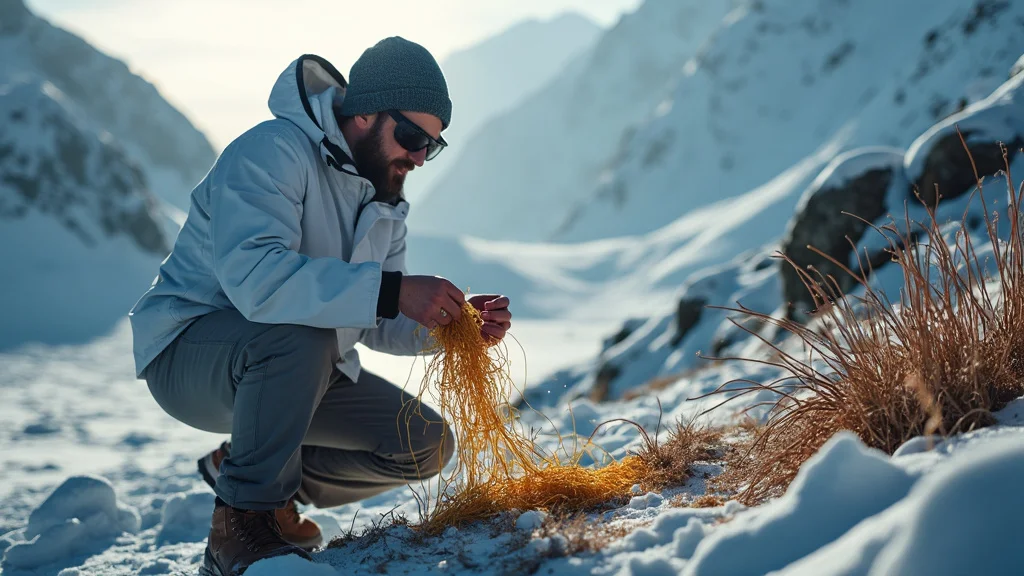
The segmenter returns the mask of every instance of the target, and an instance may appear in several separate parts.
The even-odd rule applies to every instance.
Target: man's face
[[[388,113],[380,113],[375,115],[365,134],[352,149],[354,159],[361,175],[368,179],[376,190],[376,200],[390,202],[401,197],[406,176],[411,171],[425,163],[426,149],[413,152],[408,151],[395,141],[394,132],[396,122]],[[402,111],[404,116],[435,138],[439,137],[443,125],[439,118],[425,113]]]

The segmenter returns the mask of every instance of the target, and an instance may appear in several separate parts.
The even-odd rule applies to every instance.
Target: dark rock
[[[672,346],[678,346],[682,341],[686,335],[700,320],[708,300],[701,298],[691,298],[683,296],[678,302],[676,314],[676,331],[671,342]]]
[[[812,246],[839,262],[848,262],[852,251],[851,241],[858,241],[867,228],[867,224],[848,214],[852,214],[871,222],[882,216],[886,211],[885,198],[894,174],[894,168],[875,168],[847,180],[838,186],[824,187],[816,192],[795,216],[780,249],[803,271],[812,266],[826,276],[832,275],[844,291],[853,286],[854,280],[838,266],[808,248]],[[792,313],[802,304],[808,309],[813,306],[813,299],[793,266],[787,264],[780,267],[784,300],[790,304]]]
[[[0,35],[9,35],[19,32],[24,26],[27,20],[32,16],[22,0],[0,0]]]
[[[637,329],[645,323],[647,319],[639,318],[630,318],[625,321],[619,331],[602,341],[601,354],[604,354],[607,350],[623,341],[631,335]]]
[[[595,402],[601,402],[607,400],[609,397],[611,383],[620,375],[621,371],[619,367],[609,363],[605,363],[600,368],[595,376],[594,383],[590,391],[590,399]]]
[[[922,199],[928,206],[935,206],[939,196],[946,199],[955,198],[971,191],[977,185],[970,158],[973,157],[979,175],[984,176],[993,174],[1005,168],[1001,145],[997,142],[971,142],[972,131],[963,130],[964,140],[968,142],[969,156],[956,132],[949,133],[943,136],[927,151],[921,176],[914,184]],[[1006,144],[1010,150],[1019,148],[1024,142],[1020,138]]]
[[[995,21],[1003,11],[1007,10],[1010,6],[1009,0],[977,0],[974,5],[970,17],[963,22],[962,28],[963,34],[969,36],[976,32],[982,23]]]

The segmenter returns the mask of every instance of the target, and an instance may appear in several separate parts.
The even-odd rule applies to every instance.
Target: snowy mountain
[[[0,349],[28,342],[82,342],[109,331],[146,289],[171,246],[191,189],[214,161],[214,151],[204,137],[146,81],[130,72],[122,62],[104,55],[79,38],[37,17],[19,0],[0,0],[0,256],[6,275],[0,286],[0,315],[4,317]]]
[[[1024,47],[1019,34],[1024,5],[998,0],[887,3],[826,0],[802,3],[765,1],[697,6],[687,2],[647,2],[600,39],[594,50],[522,106],[482,128],[471,149],[438,185],[436,194],[415,208],[418,229],[496,239],[578,241],[649,232],[670,223],[684,213],[751,190],[822,146],[837,145],[842,150],[868,145],[906,146],[932,123],[991,92]],[[500,198],[502,214],[487,213],[481,198]]]
[[[545,21],[532,19],[521,22],[494,36],[450,55],[441,62],[454,106],[453,121],[444,135],[450,147],[406,181],[406,194],[410,200],[418,203],[445,172],[454,165],[477,128],[496,116],[504,113],[551,80],[569,61],[591,46],[602,30],[597,24],[577,13],[566,13]]]
[[[734,2],[701,2],[694,0],[649,0],[602,35],[592,49],[572,60],[551,82],[510,111],[481,126],[465,144],[456,164],[437,181],[429,194],[410,211],[410,227],[414,232],[473,235],[493,239],[544,240],[557,227],[570,207],[596,182],[595,178],[606,158],[615,150],[625,128],[641,120],[663,98],[669,79],[697,49]],[[493,210],[496,201],[501,210]]]
[[[0,348],[31,341],[83,341],[109,329],[131,306],[151,281],[161,260],[169,250],[177,229],[163,214],[158,200],[148,191],[142,171],[107,134],[91,129],[76,105],[52,83],[32,80],[0,84],[0,261],[6,271],[0,287],[0,314],[4,319],[0,337]]]
[[[595,193],[584,197],[560,228],[558,239],[579,240],[646,232],[673,221],[680,213],[746,192],[831,140],[848,149],[871,144],[904,148],[934,122],[987,95],[1005,79],[1007,71],[1024,49],[1024,3],[1000,0],[952,1],[915,0],[896,4],[879,0],[852,2],[831,0],[797,3],[780,0],[764,0],[732,13],[676,80],[673,91],[613,155]]]
[[[792,267],[771,257],[777,250],[787,255],[801,268],[811,266],[836,277],[846,291],[856,287],[839,268],[806,248],[810,244],[856,271],[859,263],[848,241],[855,241],[862,259],[871,261],[873,283],[893,301],[898,301],[903,279],[896,266],[890,266],[884,238],[844,212],[852,213],[880,225],[889,222],[890,214],[899,223],[908,210],[911,220],[925,221],[927,215],[914,196],[917,189],[925,201],[933,204],[936,187],[942,195],[937,220],[959,222],[966,212],[971,233],[984,236],[982,205],[967,192],[975,187],[973,169],[955,130],[963,133],[980,174],[992,176],[1004,168],[1000,142],[1014,152],[1024,147],[1024,74],[1017,73],[987,97],[935,124],[914,140],[907,149],[867,146],[832,155],[826,166],[819,162],[828,152],[804,160],[781,177],[736,199],[707,207],[643,238],[652,251],[661,249],[657,239],[667,237],[671,231],[705,222],[703,234],[710,237],[710,243],[678,237],[676,247],[664,257],[660,269],[643,261],[615,294],[638,289],[643,281],[653,282],[669,274],[681,285],[661,311],[624,322],[618,333],[607,339],[600,355],[592,362],[565,371],[540,384],[526,396],[535,405],[555,405],[583,395],[597,400],[616,399],[640,387],[663,385],[708,364],[697,356],[749,356],[757,352],[760,344],[727,320],[732,314],[708,306],[735,307],[737,303],[755,311],[798,318],[811,304],[807,292]],[[989,177],[985,190],[989,202],[1005,202],[1006,178]],[[698,267],[688,264],[707,247],[719,248],[717,263]],[[1011,154],[1015,190],[1024,178],[1024,154]],[[724,235],[716,232],[720,222],[738,217],[749,225],[734,227]],[[775,195],[772,203],[756,203],[767,194]],[[778,208],[788,208],[790,216],[783,216]],[[988,238],[979,237],[975,244],[984,245]],[[772,340],[770,331],[761,335]]]
[[[209,142],[184,116],[163,98],[152,84],[132,73],[124,63],[100,52],[78,37],[53,25],[29,11],[22,0],[0,0],[0,80],[29,76],[49,82],[81,109],[80,119],[93,130],[109,132],[132,160],[141,167],[153,191],[160,197],[181,210],[188,210],[190,191],[212,165],[215,153]]]

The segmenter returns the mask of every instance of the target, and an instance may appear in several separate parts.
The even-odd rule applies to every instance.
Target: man
[[[459,319],[464,293],[443,277],[405,275],[407,204],[402,195],[403,179],[446,146],[440,134],[450,121],[451,105],[443,73],[424,47],[394,36],[366,50],[350,70],[350,83],[328,62],[312,54],[300,57],[279,76],[268,101],[275,119],[259,124],[233,141],[193,192],[188,218],[152,286],[131,311],[137,370],[162,408],[178,420],[202,430],[231,434],[231,441],[201,460],[200,469],[217,494],[203,572],[219,576],[238,575],[258,559],[287,554],[307,555],[322,540],[318,525],[298,513],[296,502],[326,508],[352,502],[439,472],[452,455],[453,438],[447,425],[429,407],[415,407],[409,394],[361,368],[354,344],[394,354],[418,354],[428,347],[426,330]],[[482,334],[493,343],[502,339],[511,322],[507,297],[483,295],[468,299],[483,315]]]

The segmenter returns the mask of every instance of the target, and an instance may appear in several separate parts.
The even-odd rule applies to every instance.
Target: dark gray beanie
[[[438,117],[446,129],[450,121],[452,107],[445,78],[435,59],[423,46],[396,36],[384,39],[365,51],[352,67],[349,76],[349,83],[341,108],[341,113],[346,116],[375,113],[392,109],[427,113]]]

